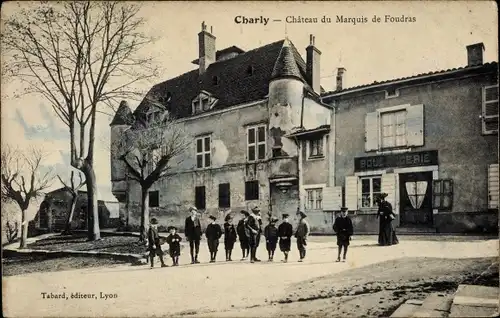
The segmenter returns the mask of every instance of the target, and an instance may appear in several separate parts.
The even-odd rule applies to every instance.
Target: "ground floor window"
[[[149,207],[159,207],[159,191],[150,191],[149,194]]]
[[[439,180],[433,180],[433,208],[441,210],[451,210],[452,206],[453,196],[453,180],[449,179],[443,179]]]
[[[205,186],[199,186],[195,188],[195,205],[197,209],[199,209],[204,210],[206,207],[206,201],[205,190]]]
[[[313,210],[311,209],[321,210],[322,208],[322,195],[323,189],[321,188],[315,188],[313,189],[306,189],[307,196],[306,209]]]
[[[219,184],[219,207],[222,208],[229,208],[230,206],[230,185],[229,183],[225,183],[223,184]]]
[[[256,179],[255,181],[247,181],[245,184],[245,200],[258,200],[259,198],[259,183]]]
[[[361,208],[370,208],[376,206],[376,198],[380,195],[381,191],[381,176],[372,176],[368,177],[361,177]]]

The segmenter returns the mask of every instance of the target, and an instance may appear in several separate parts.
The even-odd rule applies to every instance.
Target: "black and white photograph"
[[[2,3],[0,35],[1,67],[1,166],[2,314],[6,317],[499,317],[499,169],[498,4],[491,1],[11,1]]]

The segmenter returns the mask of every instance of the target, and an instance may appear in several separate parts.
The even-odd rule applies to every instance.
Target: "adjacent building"
[[[334,172],[335,186],[342,189],[343,203],[352,211],[357,229],[375,233],[377,226],[375,197],[385,191],[397,214],[396,225],[413,230],[440,232],[494,231],[498,229],[498,73],[498,63],[483,63],[483,43],[467,46],[467,66],[349,88],[338,85],[337,90],[323,94],[322,100],[333,107],[335,113],[330,135],[334,136]]]

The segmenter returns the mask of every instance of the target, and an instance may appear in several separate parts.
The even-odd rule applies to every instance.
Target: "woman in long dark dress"
[[[377,216],[379,219],[379,234],[378,241],[379,245],[384,246],[388,246],[398,244],[399,242],[396,235],[392,222],[396,218],[392,208],[392,205],[384,199],[387,197],[387,194],[383,192],[377,200],[378,206],[378,211]]]

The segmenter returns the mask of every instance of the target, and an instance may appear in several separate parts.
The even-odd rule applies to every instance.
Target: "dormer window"
[[[254,72],[254,67],[250,65],[250,67],[249,65],[246,72],[248,76],[252,76]]]
[[[219,84],[219,80],[218,76],[213,76],[212,80],[212,84],[214,85],[218,85]]]
[[[192,114],[197,114],[202,112],[207,111],[214,107],[218,100],[206,91],[203,91],[193,100],[192,105]]]

